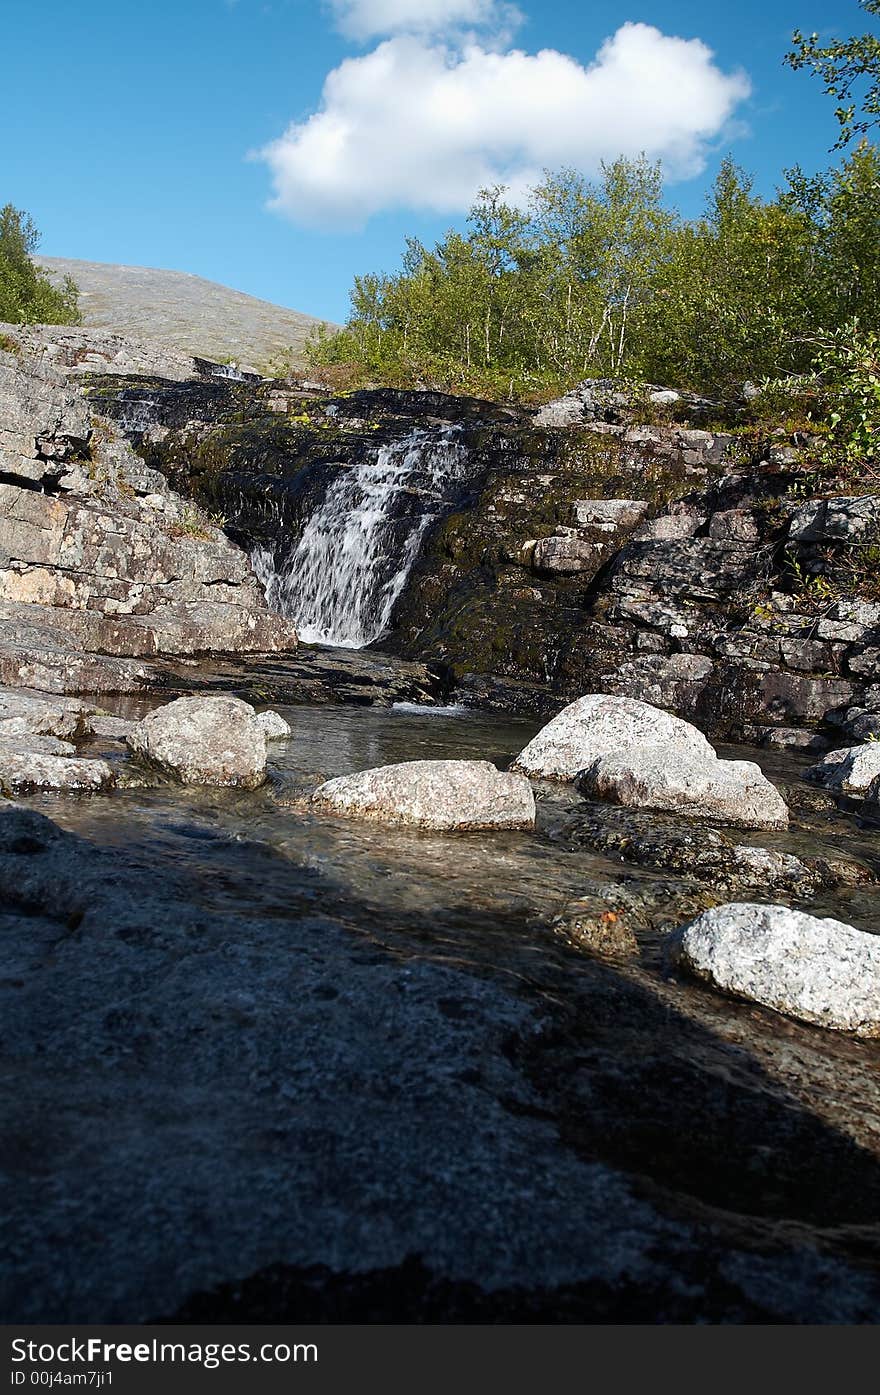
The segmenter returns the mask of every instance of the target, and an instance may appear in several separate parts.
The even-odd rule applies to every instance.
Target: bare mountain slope
[[[234,360],[242,367],[264,370],[279,359],[290,356],[297,361],[310,334],[320,321],[310,316],[266,302],[188,273],[83,261],[73,259],[40,257],[39,262],[54,279],[70,274],[80,289],[80,305],[85,326],[105,328],[215,360]]]

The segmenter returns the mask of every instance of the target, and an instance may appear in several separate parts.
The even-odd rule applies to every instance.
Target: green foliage
[[[31,256],[39,243],[39,234],[29,216],[8,203],[0,211],[0,321],[26,324],[39,323],[74,324],[80,323],[77,288],[68,276],[60,288],[54,286],[46,275],[35,266]]]
[[[808,68],[820,78],[827,94],[839,102],[835,112],[841,132],[834,148],[842,148],[855,137],[864,135],[880,122],[880,36],[871,32],[821,45],[817,32],[805,37],[799,29],[793,36],[794,49],[785,57],[786,63],[795,70]],[[880,16],[880,0],[859,0],[860,7],[871,16]]]
[[[869,358],[880,324],[880,151],[863,137],[880,118],[880,39],[870,34],[822,46],[797,32],[787,63],[816,71],[839,102],[840,146],[859,134],[862,138],[838,168],[808,177],[798,167],[786,172],[787,185],[772,202],[757,197],[748,176],[729,159],[723,162],[703,216],[689,222],[663,206],[661,168],[646,159],[617,159],[592,183],[571,169],[543,175],[525,211],[508,203],[503,186],[482,190],[463,232],[452,231],[432,249],[410,238],[398,274],[358,276],[351,295],[351,316],[342,333],[317,336],[310,349],[311,361],[346,386],[372,381],[524,399],[545,398],[588,376],[669,383],[721,395],[748,379],[766,384],[758,414],[777,402],[786,417],[827,435],[829,457],[843,449],[848,459],[874,460],[873,426],[857,427],[855,413],[874,410],[851,376]],[[867,14],[880,16],[880,0],[859,0]],[[840,405],[830,406],[829,394],[840,391]]]
[[[728,159],[723,162],[702,219],[677,226],[658,265],[654,286],[655,298],[644,330],[643,369],[655,381],[683,383],[719,392],[746,378],[758,378],[798,365],[798,337],[812,320],[809,297],[812,244],[810,224],[803,212],[780,202],[766,204],[752,193],[751,180]]]
[[[845,472],[857,469],[860,475],[875,474],[880,466],[880,334],[864,330],[854,321],[818,341],[813,366],[825,398],[827,430],[822,447],[824,463],[837,470]]]
[[[466,233],[451,232],[432,250],[411,238],[398,274],[356,277],[348,326],[337,335],[320,334],[311,347],[312,362],[323,367],[348,365],[360,380],[473,392],[490,397],[544,397],[588,376],[671,383],[719,394],[739,383],[809,370],[815,336],[858,315],[866,328],[880,327],[880,152],[863,142],[837,170],[812,178],[790,170],[787,189],[772,203],[755,196],[749,178],[728,159],[723,163],[702,218],[687,222],[662,206],[660,168],[643,159],[614,161],[594,185],[569,169],[547,176],[533,191],[527,214],[506,203],[503,188],[484,189],[471,212]]]

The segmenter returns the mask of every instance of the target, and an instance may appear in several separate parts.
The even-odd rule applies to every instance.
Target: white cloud
[[[605,42],[589,67],[555,50],[498,52],[471,41],[456,49],[404,34],[382,43],[370,53],[345,61],[326,77],[320,109],[258,153],[271,169],[275,193],[271,206],[299,223],[356,228],[380,211],[403,207],[449,214],[466,210],[480,186],[503,181],[519,194],[545,170],[568,166],[593,174],[602,160],[645,153],[662,161],[671,178],[693,177],[704,167],[708,144],[721,133],[750,89],[746,74],[721,72],[704,42],[670,37],[645,24],[627,23]]]
[[[403,33],[430,34],[446,34],[455,29],[474,29],[487,27],[508,31],[521,17],[515,7],[500,0],[327,0],[340,30],[349,37],[360,40]]]

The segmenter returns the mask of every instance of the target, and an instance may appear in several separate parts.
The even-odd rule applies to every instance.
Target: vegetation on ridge
[[[593,183],[571,169],[546,174],[524,210],[508,203],[504,187],[483,190],[471,211],[466,232],[451,231],[433,250],[410,238],[398,273],[357,276],[351,295],[352,313],[343,332],[315,340],[312,361],[339,374],[346,365],[352,381],[432,386],[494,397],[544,398],[590,376],[670,383],[716,394],[797,374],[811,379],[814,399],[823,405],[837,380],[863,374],[862,400],[870,399],[880,321],[880,151],[865,136],[879,118],[880,40],[870,34],[823,48],[797,33],[787,63],[816,70],[830,92],[848,104],[838,109],[842,145],[859,138],[839,165],[810,177],[797,167],[785,172],[783,186],[769,202],[755,194],[750,178],[728,158],[723,162],[702,218],[687,220],[663,205],[661,168],[645,159],[615,159]],[[854,400],[852,392],[839,420],[827,423],[839,438]],[[880,14],[880,0],[861,0],[868,14]],[[867,83],[861,113],[855,98]]]
[[[71,278],[66,277],[60,287],[54,286],[48,277],[33,263],[32,256],[39,243],[39,234],[32,220],[27,214],[8,203],[0,209],[0,322],[20,324],[36,323],[79,324],[78,290]]]

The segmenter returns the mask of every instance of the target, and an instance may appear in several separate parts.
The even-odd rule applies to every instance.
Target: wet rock
[[[535,802],[528,780],[519,775],[503,773],[489,762],[464,760],[431,760],[404,762],[333,779],[318,787],[312,798],[313,805],[334,813],[431,830],[526,829],[535,826]]]
[[[263,732],[267,741],[278,740],[289,740],[292,735],[292,730],[288,722],[278,713],[270,710],[256,714],[256,721],[258,726]]]
[[[553,925],[556,931],[565,935],[580,947],[603,958],[614,959],[627,959],[637,957],[639,953],[638,941],[625,912],[619,909],[614,909],[592,897],[584,900],[569,903],[559,917],[554,920]]]
[[[87,792],[105,789],[113,783],[114,776],[110,766],[103,760],[76,758],[66,753],[56,754],[57,747],[67,743],[57,743],[48,750],[14,747],[0,743],[0,792],[24,793],[44,789],[72,792]],[[52,742],[53,738],[32,738],[37,742]]]
[[[721,822],[744,828],[781,829],[788,825],[788,809],[781,795],[753,762],[720,760],[714,755],[710,758],[685,752],[679,755],[655,746],[638,751],[607,754],[594,761],[577,779],[578,788],[589,795],[631,807],[686,813],[695,819]]]
[[[753,726],[747,724],[743,730],[743,738],[746,742],[782,750],[801,750],[811,752],[827,752],[830,743],[826,737],[808,729],[777,726]]]
[[[671,761],[688,756],[715,759],[714,750],[703,734],[690,724],[646,703],[625,697],[591,694],[580,698],[566,707],[543,728],[518,756],[514,768],[534,777],[572,781],[599,758],[622,749],[642,749],[663,746]]]
[[[823,759],[804,772],[804,778],[846,794],[867,795],[872,785],[880,776],[880,742],[868,742],[863,745],[829,751]]]
[[[118,741],[124,741],[130,735],[137,725],[135,720],[122,718],[105,714],[99,714],[88,718],[88,730],[90,736]]]
[[[133,752],[175,780],[192,785],[234,786],[250,789],[260,786],[266,778],[266,736],[251,705],[231,697],[208,696],[181,698],[153,711],[128,734],[127,742]]]
[[[865,933],[834,919],[819,919],[788,907],[748,903],[733,903],[707,911],[675,934],[670,945],[679,964],[714,987],[816,1025],[865,1037],[880,1037],[880,936]]]
[[[719,893],[730,894],[746,889],[773,889],[801,896],[813,895],[820,886],[837,885],[844,880],[843,868],[831,868],[827,860],[812,859],[808,861],[777,850],[735,843],[732,837],[718,830],[699,826],[688,820],[674,820],[641,810],[616,808],[588,804],[574,812],[554,837],[573,849],[588,848],[611,858],[646,867],[660,869],[705,882]],[[858,882],[871,880],[871,874],[857,863],[848,864],[850,878]]]

